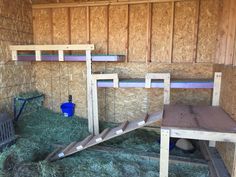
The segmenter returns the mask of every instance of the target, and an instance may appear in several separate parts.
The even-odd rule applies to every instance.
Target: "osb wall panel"
[[[175,7],[175,15],[174,30],[173,61],[174,62],[193,62],[194,41],[194,31],[195,23],[196,5],[196,1],[186,1],[184,2],[176,2]]]
[[[171,50],[170,46],[171,40],[171,29],[172,9],[172,3],[154,3],[153,5],[152,14],[153,12],[152,21],[152,48],[156,50],[151,50],[152,52],[151,57],[151,61],[156,62],[166,62],[170,62],[170,54]]]
[[[109,9],[109,53],[112,54],[121,54],[126,55],[127,49],[127,37],[128,29],[127,31],[128,25],[128,5],[123,5],[125,6],[110,6]]]
[[[145,62],[146,56],[146,45],[147,31],[146,26],[148,13],[146,4],[142,4],[144,5],[134,5],[130,6],[129,17],[129,57],[128,55],[129,61],[144,62]]]
[[[199,26],[199,33],[197,51],[197,62],[213,62],[214,60],[216,48],[216,42],[212,42],[217,40],[216,39],[216,38],[218,30],[218,17],[217,13],[219,12],[219,3],[221,3],[217,0],[202,0],[200,6],[200,17]]]
[[[35,89],[34,85],[35,79],[31,63],[15,63],[11,61],[11,53],[9,49],[9,45],[24,44],[29,44],[33,43],[33,39],[32,18],[31,4],[26,0],[14,0],[12,1],[0,1],[0,63],[0,111],[5,111],[12,112],[12,98],[21,92],[29,91]]]
[[[96,48],[96,52],[94,53],[100,53],[106,54],[107,52],[107,35],[108,37],[107,28],[108,30],[107,26],[108,22],[107,19],[107,14],[108,10],[107,6],[102,6],[100,7],[90,7],[90,43],[91,43],[95,44]]]
[[[66,44],[70,43],[69,34],[70,36],[69,25],[69,21],[68,8],[56,8],[58,9],[53,9],[52,13],[53,27],[53,43],[56,44]]]
[[[89,40],[95,44],[96,50],[92,53],[99,54],[128,54],[128,62],[120,63],[93,63],[93,72],[118,73],[121,78],[143,78],[147,72],[170,72],[173,78],[213,78],[212,65],[208,63],[192,64],[193,51],[194,47],[194,33],[196,16],[196,0],[184,3],[175,3],[175,16],[174,32],[177,28],[178,36],[181,32],[180,28],[183,28],[184,33],[173,41],[173,46],[180,45],[174,50],[178,50],[179,60],[171,64],[166,64],[170,62],[171,40],[172,8],[172,3],[152,3],[151,26],[151,30],[147,27],[147,23],[149,12],[147,4],[132,5],[112,6],[83,7],[52,9],[43,9],[41,13],[34,16],[34,24],[44,27],[46,29],[40,29],[34,28],[35,38],[36,44],[45,43],[63,43],[83,43]],[[37,81],[37,88],[46,93],[46,106],[58,112],[61,103],[67,100],[67,96],[71,94],[76,105],[76,114],[87,118],[86,109],[86,70],[85,63],[72,63],[68,62],[58,63],[47,63],[41,62],[34,65]],[[116,122],[120,122],[126,119],[132,119],[140,117],[149,112],[158,111],[163,103],[163,93],[161,89],[99,89],[99,115],[102,119]],[[172,90],[171,101],[173,103],[210,104],[211,96],[211,90]],[[147,38],[149,29],[151,34],[151,57],[152,63],[146,65],[147,49],[148,42]],[[219,14],[215,9],[206,7],[207,11],[214,16]],[[213,17],[205,19],[204,24],[208,23],[211,29]],[[184,25],[186,19],[194,23]],[[181,56],[182,49],[187,51]],[[191,62],[184,65],[180,62]],[[187,35],[187,32],[190,28],[191,30]],[[204,39],[203,35],[198,36]],[[201,52],[208,52],[206,49]],[[210,42],[214,38],[209,38]],[[177,20],[181,24],[176,23]],[[50,17],[50,12],[53,16]]]
[[[231,66],[215,65],[214,67],[214,71],[222,72],[222,87],[221,91],[220,104],[223,109],[235,120],[236,120],[236,91],[235,93],[236,87],[236,82],[235,84],[236,76],[236,68]],[[234,159],[235,145],[231,143],[219,143],[218,142],[217,147],[225,163],[229,172],[232,173],[232,169],[234,162],[235,164]]]
[[[80,7],[76,8],[71,8],[70,12],[71,22],[71,37],[72,35],[71,42],[73,44],[85,43],[87,42],[87,38],[86,34],[87,30],[86,7]]]

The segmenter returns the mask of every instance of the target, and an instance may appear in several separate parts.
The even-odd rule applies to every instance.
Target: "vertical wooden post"
[[[212,106],[219,106],[220,100],[221,83],[222,74],[221,72],[216,72],[214,76],[214,82],[213,95],[212,102]]]
[[[126,62],[129,62],[129,28],[130,14],[130,6],[128,3],[127,8],[127,22],[126,26],[127,32],[127,36],[126,51]]]
[[[36,50],[35,53],[36,61],[41,61],[41,51],[40,50]]]
[[[164,78],[164,104],[170,104],[170,74],[166,74]]]
[[[18,59],[17,52],[18,51],[14,50],[12,52],[12,60],[17,61]]]
[[[232,177],[236,177],[236,143],[234,143],[235,147],[234,154],[233,166],[231,174]]]
[[[151,35],[152,31],[152,3],[148,3],[147,6],[148,4],[148,12],[147,27],[147,50],[146,59],[146,63],[150,63],[151,61],[151,39],[152,33]]]
[[[86,13],[87,17],[85,18],[87,18],[87,22],[86,31],[87,43],[90,43],[90,8],[88,5],[87,10],[87,15]]]
[[[171,20],[170,35],[170,47],[169,58],[169,62],[172,63],[173,57],[173,48],[174,34],[174,30],[175,16],[175,3],[173,0],[172,5],[172,13]]]
[[[168,129],[161,128],[161,135],[160,152],[160,175],[158,176],[163,177],[168,177],[169,163],[169,150],[170,134],[170,130]]]
[[[86,50],[86,59],[87,75],[87,106],[88,122],[88,128],[90,133],[94,134],[94,131],[93,126],[94,128],[93,121],[93,106],[92,89],[92,65],[91,56],[91,52],[90,50]]]
[[[200,5],[200,0],[197,0],[196,3],[197,3],[196,14],[195,24],[194,35],[194,42],[193,46],[194,44],[193,57],[193,63],[196,63],[197,61],[198,44],[198,41],[199,27],[200,11],[200,7],[201,3]]]
[[[212,106],[219,106],[220,102],[220,95],[221,85],[221,81],[222,73],[220,72],[216,72],[214,75],[214,82],[213,95],[212,102]],[[214,147],[216,146],[216,142],[214,141],[209,141],[209,145],[210,147]]]
[[[94,134],[97,135],[99,134],[99,125],[98,110],[98,103],[97,88],[97,79],[96,79],[92,77],[92,89],[93,105],[93,116]]]
[[[64,61],[64,51],[63,50],[59,50],[58,53],[59,62],[60,61]]]

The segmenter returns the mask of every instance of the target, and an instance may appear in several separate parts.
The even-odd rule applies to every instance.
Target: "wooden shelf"
[[[123,55],[92,55],[92,61],[97,62],[121,62],[125,61],[125,56]],[[64,55],[64,61],[77,62],[85,62],[86,60],[86,56],[84,55]],[[36,61],[36,55],[25,54],[22,54],[18,55],[18,61]],[[59,56],[57,55],[41,55],[41,61],[59,61]]]
[[[186,89],[195,89],[193,88],[202,89],[212,89],[214,85],[214,81],[212,80],[171,80],[171,88],[176,88],[181,89],[179,88]],[[119,82],[119,87],[122,88],[145,88],[145,79],[121,79]],[[98,83],[98,87],[103,88],[112,88],[113,86],[113,81],[111,80],[99,80]],[[153,80],[151,83],[151,88],[163,88],[164,86],[164,82],[160,80]]]

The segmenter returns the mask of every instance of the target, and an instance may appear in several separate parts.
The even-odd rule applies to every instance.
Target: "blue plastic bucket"
[[[66,102],[62,104],[61,105],[61,110],[64,116],[66,117],[70,117],[74,115],[75,104],[70,102]]]

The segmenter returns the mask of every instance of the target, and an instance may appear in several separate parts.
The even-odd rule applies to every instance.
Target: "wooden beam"
[[[196,12],[195,17],[196,15],[195,19],[196,17],[195,21],[194,36],[194,42],[193,46],[194,44],[193,55],[193,63],[197,63],[197,59],[198,45],[198,41],[199,27],[200,11],[201,2],[202,1],[198,0],[196,2]]]
[[[147,27],[147,50],[146,59],[146,63],[150,63],[151,61],[151,39],[152,33],[151,35],[152,31],[152,3],[148,3],[147,6],[148,4],[148,12]]]
[[[212,106],[219,106],[220,102],[220,98],[221,86],[222,73],[220,72],[216,72],[214,76],[214,82],[213,95],[212,102]]]
[[[103,141],[103,140],[109,132],[111,129],[110,128],[106,128],[106,130],[105,128],[101,134],[99,134],[99,135],[96,139],[95,141],[98,143],[99,142]]]
[[[40,4],[36,4],[32,6],[33,9],[54,8],[64,8],[73,7],[94,6],[98,6],[115,5],[119,5],[136,4],[154,3],[172,2],[182,2],[187,0],[134,0],[132,1],[90,1],[84,2],[66,3],[56,3]],[[192,1],[196,1],[194,0],[189,0]]]
[[[86,69],[87,73],[87,108],[88,124],[88,128],[90,133],[94,134],[94,130],[93,113],[93,101],[92,84],[92,65],[91,52],[90,50],[86,50],[86,65],[87,71]]]
[[[86,29],[86,34],[87,42],[89,45],[90,41],[90,7],[87,7],[86,12],[86,26],[87,24]]]
[[[127,35],[126,50],[126,62],[129,62],[129,28],[130,14],[130,5],[126,5],[128,6],[127,9],[127,21],[126,19],[127,23],[126,25]]]
[[[171,17],[170,32],[170,45],[169,58],[169,62],[172,63],[173,57],[173,48],[174,34],[174,30],[175,16],[175,3],[173,0],[172,5],[172,13]]]
[[[36,62],[37,61],[41,61],[41,51],[40,50],[36,50],[35,53]]]
[[[81,44],[77,45],[12,45],[10,46],[10,50],[21,51],[34,51],[39,50],[43,51],[41,50],[47,51],[56,50],[54,51],[63,50],[94,50],[94,45],[92,44]]]
[[[169,165],[169,151],[170,135],[170,130],[168,129],[161,128],[161,135],[160,152],[160,177],[168,177]]]

